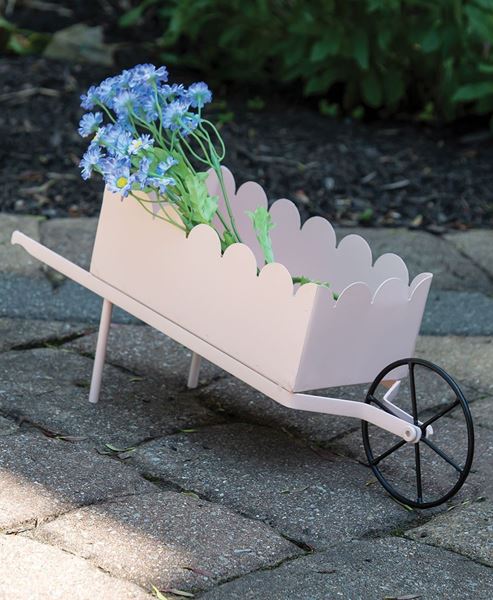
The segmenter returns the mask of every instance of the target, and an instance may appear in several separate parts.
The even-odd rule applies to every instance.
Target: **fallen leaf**
[[[197,500],[201,500],[200,499],[199,495],[194,492],[190,491],[183,491],[185,492],[180,492],[184,495],[189,496]]]
[[[166,589],[163,591],[170,593],[171,593],[177,596],[189,598],[193,598],[195,594],[174,588],[169,588],[171,589]]]
[[[76,442],[83,441],[87,439],[87,436],[79,436],[63,435],[59,435],[55,438],[63,441],[72,442]]]
[[[112,452],[117,453],[132,452],[136,450],[134,447],[120,448],[116,447],[111,444],[104,444],[105,447]]]
[[[152,592],[155,597],[159,600],[168,600],[168,598],[162,594],[157,587],[151,584]]]
[[[186,570],[190,571],[196,574],[204,577],[209,578],[214,576],[212,572],[202,569],[195,567],[186,566],[182,566],[183,569]]]
[[[420,594],[410,594],[412,595],[389,596],[385,596],[383,600],[417,600],[423,596]]]

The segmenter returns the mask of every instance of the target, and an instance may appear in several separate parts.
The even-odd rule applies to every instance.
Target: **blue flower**
[[[167,102],[182,98],[185,96],[186,92],[183,84],[173,84],[169,85],[167,84],[160,87],[158,91],[161,99],[164,100],[164,104],[168,103]]]
[[[109,156],[124,157],[128,156],[130,149],[130,145],[133,140],[133,134],[118,123],[116,124],[106,125],[98,130],[94,139],[95,142],[107,149]]]
[[[132,140],[129,145],[128,150],[130,154],[135,154],[139,152],[151,149],[154,143],[153,138],[149,134],[145,134],[137,138]]]
[[[102,123],[103,119],[102,113],[99,112],[95,113],[88,113],[83,116],[80,121],[79,126],[78,132],[82,137],[86,137],[95,132],[99,129],[99,125]]]
[[[158,164],[156,168],[156,173],[158,176],[162,176],[173,166],[179,163],[178,162],[177,160],[171,156],[169,156],[163,161],[159,163]]]
[[[115,111],[118,117],[127,117],[130,113],[135,112],[135,107],[137,103],[138,97],[136,93],[128,90],[124,90],[116,94],[112,101],[111,106]]]
[[[98,97],[101,103],[110,106],[113,98],[116,94],[118,90],[119,82],[119,77],[109,77],[101,82],[98,87],[96,91]]]
[[[136,181],[140,184],[141,190],[148,186],[147,180],[149,175],[149,170],[152,163],[152,159],[144,156],[141,160],[139,164],[139,168],[136,174]]]
[[[94,108],[95,104],[99,102],[98,92],[98,88],[95,86],[91,86],[88,90],[86,94],[82,94],[80,98],[81,98],[81,107],[85,108],[86,110],[90,110]]]
[[[90,178],[95,166],[99,166],[100,162],[103,157],[101,150],[99,146],[95,144],[91,144],[81,160],[79,165],[82,170],[82,178],[86,180]]]
[[[206,83],[202,82],[197,82],[190,85],[187,91],[186,96],[190,103],[192,107],[201,109],[207,103],[211,102],[212,98],[212,94],[208,87]]]
[[[147,183],[150,187],[157,188],[161,194],[166,194],[167,188],[171,186],[171,187],[176,185],[175,179],[171,177],[153,177],[149,178]]]
[[[153,122],[158,118],[159,114],[154,94],[141,95],[139,117],[149,122]]]
[[[112,157],[104,161],[103,168],[103,172],[104,178],[108,187],[112,192],[120,194],[125,197],[129,194],[135,181],[135,175],[130,174],[131,163],[129,159]]]
[[[168,79],[168,72],[166,67],[162,66],[158,68],[151,64],[142,64],[134,67],[131,71],[131,77],[129,83],[131,88],[137,87],[147,83],[151,83],[166,82]]]
[[[190,104],[183,100],[177,100],[166,106],[163,112],[163,126],[171,131],[180,131],[181,135],[185,135],[197,127],[200,121],[199,116],[189,112]]]

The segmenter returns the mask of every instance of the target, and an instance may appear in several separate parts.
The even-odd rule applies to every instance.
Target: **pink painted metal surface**
[[[432,275],[420,274],[409,286],[408,272],[403,260],[394,254],[386,254],[374,262],[369,246],[363,238],[353,235],[347,236],[337,245],[333,229],[327,220],[317,217],[310,219],[301,227],[299,213],[289,200],[278,200],[270,210],[277,227],[271,232],[276,263],[262,267],[262,255],[246,211],[268,202],[259,184],[248,182],[236,190],[232,174],[225,168],[224,179],[243,244],[234,244],[222,256],[218,236],[210,226],[197,226],[187,238],[183,232],[148,214],[131,197],[123,201],[115,195],[105,191],[91,267],[92,274],[289,391],[298,391],[370,381],[386,365],[395,360],[413,355]],[[294,289],[291,275],[302,275],[329,282],[340,298],[335,303],[329,290],[310,284]],[[209,174],[208,189],[222,198],[221,187],[214,174]]]

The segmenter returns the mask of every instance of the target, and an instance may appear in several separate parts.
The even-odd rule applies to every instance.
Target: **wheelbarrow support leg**
[[[94,363],[89,396],[89,402],[93,403],[97,403],[99,399],[104,363],[105,361],[107,342],[111,320],[113,304],[108,300],[104,298],[102,309],[98,336]]]
[[[192,353],[192,356],[187,385],[189,389],[193,389],[197,387],[198,383],[201,363],[201,356],[196,353]]]

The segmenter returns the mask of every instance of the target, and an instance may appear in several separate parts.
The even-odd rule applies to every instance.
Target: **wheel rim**
[[[376,378],[370,387],[365,402],[376,405],[381,409],[390,412],[379,396],[386,388],[383,384],[386,377],[399,367],[408,367],[408,384],[403,393],[406,398],[405,406],[401,406],[403,399],[401,393],[395,403],[412,416],[414,424],[421,428],[422,435],[421,440],[413,445],[393,435],[393,442],[388,441],[392,436],[362,421],[363,444],[369,465],[378,480],[390,495],[403,504],[415,508],[430,508],[442,504],[456,494],[465,482],[471,468],[474,452],[474,433],[472,419],[468,403],[458,385],[444,370],[430,362],[422,359],[411,358],[394,362],[383,370]],[[441,387],[440,392],[448,400],[429,406],[420,394],[417,370],[427,374],[428,381],[435,377]],[[443,436],[443,432],[450,428],[460,433]],[[442,437],[438,443],[433,438],[442,428]],[[449,435],[448,445],[452,447],[453,452],[447,447],[443,448],[444,440]],[[399,463],[406,448],[406,456],[400,468]],[[399,481],[399,475],[404,475],[404,482]],[[431,436],[428,425],[435,430]],[[442,474],[447,469],[447,478]]]

